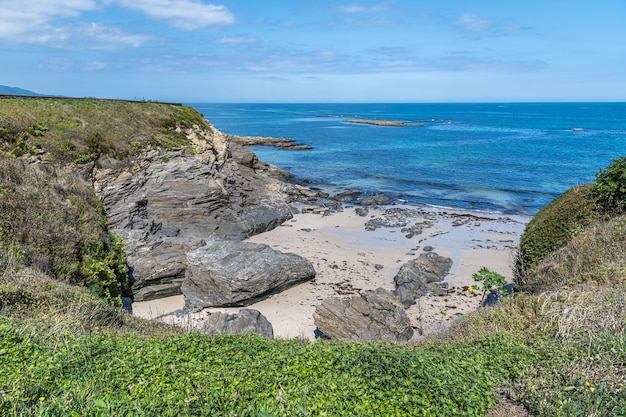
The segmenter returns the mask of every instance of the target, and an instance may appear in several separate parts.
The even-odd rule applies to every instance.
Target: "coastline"
[[[432,251],[452,259],[452,267],[445,279],[449,288],[447,296],[422,296],[418,303],[406,310],[417,338],[448,326],[454,319],[478,308],[482,295],[480,291],[468,292],[467,287],[476,284],[471,277],[483,266],[503,275],[511,282],[515,251],[521,234],[530,216],[512,215],[438,207],[393,205],[369,208],[366,216],[359,215],[353,206],[344,207],[341,211],[326,215],[318,213],[299,213],[275,229],[249,238],[250,242],[265,243],[278,251],[295,253],[311,261],[317,274],[315,279],[288,289],[246,307],[260,311],[272,324],[275,338],[301,338],[315,340],[313,315],[316,306],[329,296],[349,297],[364,291],[379,288],[394,289],[393,279],[402,264],[415,258],[425,251]],[[132,306],[136,315],[191,327],[201,326],[204,319],[214,311],[237,313],[241,307],[205,309],[196,313],[185,313],[183,295],[136,303]],[[399,210],[408,213],[406,226],[380,227],[375,230],[366,230],[365,224],[368,220],[381,216],[388,209]],[[411,237],[407,231],[416,225],[422,230]]]

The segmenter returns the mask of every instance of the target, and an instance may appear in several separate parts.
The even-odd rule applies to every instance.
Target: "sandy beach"
[[[347,207],[342,211],[326,215],[318,213],[298,213],[294,218],[273,230],[250,238],[252,242],[266,243],[278,251],[295,253],[309,259],[316,271],[316,278],[246,307],[258,310],[273,324],[275,338],[303,338],[314,340],[313,311],[324,299],[335,296],[348,297],[365,290],[373,290],[377,288],[394,289],[393,279],[402,264],[415,258],[425,251],[432,251],[452,259],[453,265],[445,280],[450,287],[447,296],[425,296],[406,311],[418,337],[446,327],[452,320],[477,308],[483,294],[479,291],[469,292],[466,287],[476,285],[471,276],[484,266],[511,279],[516,247],[529,217],[428,207],[395,207],[401,213],[409,224],[366,230],[365,224],[368,220],[380,218],[389,207],[370,208],[364,217],[352,207]],[[189,326],[201,325],[203,319],[214,311],[238,312],[240,308],[207,309],[190,315],[183,311],[184,299],[182,295],[133,304],[134,315]]]

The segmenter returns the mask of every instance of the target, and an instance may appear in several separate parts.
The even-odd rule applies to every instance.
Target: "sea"
[[[400,202],[412,205],[428,205],[515,214],[532,215],[569,188],[594,181],[595,173],[626,153],[626,103],[480,103],[394,104],[390,103],[276,104],[190,103],[219,130],[233,135],[284,137],[311,146],[312,150],[288,150],[262,146],[251,147],[259,158],[291,173],[296,181],[305,181],[311,186],[333,194],[345,191],[360,191],[370,194],[385,194]],[[346,122],[354,119],[404,122],[406,126],[381,126]]]

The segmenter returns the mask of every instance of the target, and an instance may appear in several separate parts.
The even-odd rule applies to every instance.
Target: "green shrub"
[[[616,217],[604,222],[599,222],[574,235],[566,245],[554,251],[543,260],[531,271],[526,275],[526,289],[531,292],[538,293],[565,288],[572,288],[581,283],[610,284],[614,286],[623,286],[626,281],[626,215]]]
[[[595,199],[592,194],[593,184],[588,184],[570,189],[540,210],[528,224],[520,239],[519,250],[516,260],[515,269],[515,277],[518,284],[525,290],[526,276],[544,259],[555,250],[563,246],[570,240],[572,236],[581,231],[600,218],[597,208]]]
[[[127,286],[125,255],[121,239],[108,233],[102,205],[92,189],[76,176],[46,164],[31,166],[22,161],[14,161],[0,155],[0,267],[18,269],[23,266],[33,267],[61,281],[84,285],[113,304],[120,303],[119,295]]]
[[[485,267],[483,267],[477,272],[472,275],[473,280],[477,282],[482,282],[482,288],[483,293],[481,301],[481,305],[484,300],[487,294],[493,290],[501,287],[507,284],[506,278],[500,274],[496,272],[492,271]],[[506,290],[504,293],[506,294]]]
[[[82,278],[88,288],[96,295],[106,300],[113,305],[120,306],[122,292],[128,287],[128,281],[124,243],[120,237],[109,232],[111,243],[110,248],[105,248],[103,241],[96,241],[87,253],[83,255],[81,268]]]
[[[609,212],[613,212],[622,213],[626,211],[626,156],[623,156],[618,159],[613,159],[611,163],[605,169],[601,169],[595,176],[596,181],[593,187],[593,194],[602,210]]]

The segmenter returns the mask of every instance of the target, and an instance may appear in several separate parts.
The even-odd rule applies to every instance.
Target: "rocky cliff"
[[[206,252],[215,241],[230,241],[228,247],[236,257],[240,250],[251,251],[249,243],[244,247],[242,240],[249,236],[272,229],[293,216],[292,202],[320,197],[319,193],[286,181],[288,174],[269,164],[259,161],[253,152],[232,137],[216,130],[195,127],[184,130],[194,148],[169,151],[160,151],[149,146],[125,166],[93,169],[94,187],[104,204],[110,226],[127,244],[128,261],[134,282],[132,287],[136,300],[146,300],[180,293],[183,280],[194,280],[186,286],[192,294],[185,294],[190,299],[197,300],[207,298],[195,292],[207,286],[198,282],[198,274],[191,271],[210,270],[198,264],[198,256],[190,256],[190,252]],[[265,283],[255,288],[246,287],[243,293],[223,301],[229,305],[246,305],[248,300],[270,295],[273,291],[313,277],[315,273],[309,262],[301,258],[293,274],[273,281],[276,285],[272,287]],[[247,270],[257,269],[261,276],[275,260],[277,265],[285,256],[268,248],[263,248],[263,259],[250,256]],[[216,291],[212,276],[208,272],[201,278],[211,282],[211,288]],[[285,274],[279,267],[270,273]],[[189,268],[192,259],[194,266]]]

